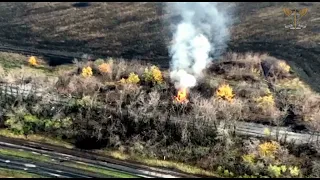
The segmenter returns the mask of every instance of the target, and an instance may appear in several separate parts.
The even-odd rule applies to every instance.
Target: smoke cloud
[[[228,14],[221,3],[213,2],[175,2],[171,3],[167,3],[167,8],[182,18],[181,20],[173,30],[173,43],[169,48],[169,53],[171,57],[171,71],[170,76],[177,89],[184,88],[190,88],[195,86],[199,77],[201,77],[203,71],[211,60],[210,56],[216,57],[220,55],[226,47],[226,43],[229,39],[229,35],[228,26],[231,22]]]

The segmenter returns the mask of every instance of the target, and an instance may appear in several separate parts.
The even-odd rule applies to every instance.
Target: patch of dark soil
[[[290,127],[291,128],[293,132],[299,132],[308,131],[307,127],[298,120],[302,118],[297,116],[296,116],[292,110],[291,109],[293,108],[289,108],[287,111],[287,115],[284,121],[284,126]]]
[[[300,157],[302,155],[306,155],[315,157],[319,157],[319,154],[318,154],[316,149],[310,145],[308,144],[304,144],[298,145],[294,144],[290,144],[288,147],[289,151],[295,155],[295,156]]]

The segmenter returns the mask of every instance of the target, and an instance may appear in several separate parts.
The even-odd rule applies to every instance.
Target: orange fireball
[[[175,100],[181,103],[188,101],[187,100],[187,89],[185,88],[181,88],[181,90],[180,88],[176,97],[175,95]]]

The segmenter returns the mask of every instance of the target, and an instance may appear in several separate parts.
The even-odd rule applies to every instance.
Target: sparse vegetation
[[[30,173],[24,172],[26,171],[18,170],[14,170],[2,168],[0,168],[0,177],[3,178],[45,178],[42,176],[40,176],[36,174]]]
[[[140,177],[136,176],[122,172],[117,171],[115,170],[105,169],[101,168],[86,164],[74,163],[64,162],[66,163],[62,163],[67,166],[72,167],[79,169],[101,174],[107,177],[122,178],[138,178]]]

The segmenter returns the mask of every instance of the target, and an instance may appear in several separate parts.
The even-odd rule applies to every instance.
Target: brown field
[[[19,46],[57,50],[89,53],[104,56],[121,57],[127,59],[140,59],[155,62],[167,67],[169,60],[166,46],[171,42],[168,21],[177,19],[163,8],[163,3],[106,3],[94,2],[85,7],[74,7],[72,2],[38,2],[32,3],[22,2],[18,3],[9,2],[1,3],[0,10],[0,31],[1,43]],[[319,80],[318,76],[320,65],[317,47],[320,42],[319,30],[320,32],[319,21],[320,5],[316,3],[262,2],[264,3],[235,3],[233,11],[235,22],[231,29],[232,33],[229,49],[238,52],[265,52],[280,59],[287,61],[303,80],[312,85],[315,90],[319,90]],[[284,24],[288,24],[290,19],[284,17],[282,7],[295,8],[306,7],[310,10],[303,20],[307,24],[307,28],[302,30],[288,30],[284,28]]]

